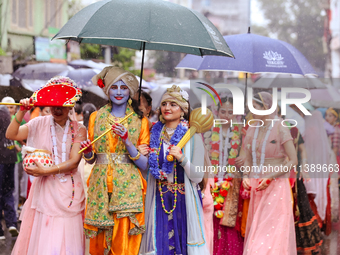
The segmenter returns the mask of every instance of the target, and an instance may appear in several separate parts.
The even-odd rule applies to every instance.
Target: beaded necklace
[[[174,201],[174,203],[173,208],[169,211],[165,208],[163,196],[164,193],[166,193],[166,192],[162,192],[162,189],[161,180],[158,180],[158,186],[160,194],[162,207],[165,213],[170,214],[176,209],[177,203],[177,189],[178,191],[177,182],[177,177],[176,162],[176,158],[174,161]],[[157,160],[158,166],[159,168],[159,156],[161,149],[161,145],[162,147],[165,133],[165,128],[163,128],[160,139],[160,143],[157,153],[156,151],[157,156]],[[161,174],[162,176],[162,171]]]
[[[74,142],[74,128],[72,122],[71,125],[69,120],[67,120],[64,131],[62,143],[62,162],[66,162],[66,145],[68,130],[69,126],[70,126],[72,137],[72,139],[71,150]],[[57,145],[56,134],[54,118],[52,116],[50,119],[50,124],[51,132],[53,147],[53,153],[55,165],[59,164],[58,152]],[[71,174],[72,188],[72,197],[69,205],[68,208],[71,206],[74,199],[74,195],[75,191],[73,174],[71,170],[70,176]],[[65,178],[65,174],[57,174],[58,179],[59,178],[60,182],[65,182],[68,180]]]
[[[257,169],[257,174],[253,176],[256,178],[260,178],[259,177],[258,173],[261,173],[265,158],[265,154],[266,142],[267,141],[270,134],[271,130],[273,127],[273,125],[270,125],[265,135],[262,146],[261,155],[260,164],[259,168],[254,168]],[[252,150],[253,166],[255,167],[257,166],[256,149],[256,142],[259,132],[259,126],[257,126],[255,132],[254,137],[252,143]]]

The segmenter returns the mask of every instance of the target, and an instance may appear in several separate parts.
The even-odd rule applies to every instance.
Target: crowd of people
[[[97,110],[92,103],[78,104],[81,92],[73,81],[65,77],[54,77],[41,90],[48,89],[68,92],[51,95],[46,101],[58,101],[60,105],[47,103],[51,106],[32,108],[32,104],[39,101],[39,92],[30,99],[22,99],[20,109],[12,105],[0,106],[0,220],[3,214],[9,232],[14,236],[18,235],[12,254],[116,254],[140,255],[155,254],[211,255],[296,254],[320,254],[324,237],[330,234],[332,230],[331,222],[338,221],[339,192],[338,177],[340,159],[340,137],[339,112],[335,109],[317,109],[309,116],[304,116],[300,110],[292,105],[286,116],[280,116],[280,110],[265,116],[248,113],[246,117],[233,115],[233,98],[231,94],[221,95],[221,102],[210,107],[215,119],[225,119],[225,124],[212,125],[209,132],[192,134],[183,148],[178,145],[190,128],[191,109],[189,95],[176,84],[168,89],[162,97],[158,113],[152,111],[152,98],[142,90],[139,102],[139,82],[133,74],[117,67],[109,66],[92,78],[92,82],[103,90],[109,99],[109,103]],[[271,93],[259,92],[253,98],[253,107],[258,110],[269,110],[273,104]],[[1,102],[14,103],[13,98],[5,97]],[[71,99],[66,86],[76,91]],[[89,239],[89,250],[85,251],[85,238]],[[4,231],[0,227],[0,239],[4,239]],[[70,103],[75,104],[74,108],[64,106]],[[20,211],[20,229],[17,225]],[[298,119],[298,124],[291,120]],[[267,121],[273,119],[281,121]]]

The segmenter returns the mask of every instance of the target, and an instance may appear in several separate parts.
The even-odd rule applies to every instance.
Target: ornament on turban
[[[105,94],[109,97],[109,90],[113,84],[120,80],[124,82],[124,83],[129,89],[130,93],[130,97],[133,98],[135,93],[137,92],[139,87],[139,83],[135,76],[131,73],[119,67],[108,66],[103,69],[99,74],[95,75],[92,79],[93,84],[98,86],[102,88]]]

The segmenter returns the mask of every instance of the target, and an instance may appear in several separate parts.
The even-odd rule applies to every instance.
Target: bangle
[[[16,121],[20,126],[21,122],[20,123],[16,116],[16,115],[15,113],[14,117]]]
[[[182,162],[184,159],[185,155],[183,154],[179,160],[179,162]]]
[[[60,173],[60,169],[59,165],[57,165],[58,171],[59,169],[59,175]]]
[[[138,153],[137,154],[135,157],[130,157],[132,156],[128,155],[131,160],[135,161],[139,159],[141,155],[139,151],[137,150]]]
[[[86,158],[84,153],[83,152],[83,157],[86,161],[90,161],[93,160],[95,154],[92,152],[91,151],[92,155],[90,158]]]
[[[180,164],[183,168],[185,166],[188,161],[188,159],[186,156],[181,163],[180,161]]]

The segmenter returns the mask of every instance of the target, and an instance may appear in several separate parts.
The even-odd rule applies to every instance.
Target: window
[[[62,8],[65,1],[59,0],[45,0],[45,26],[46,28],[50,27],[59,28],[61,27],[61,24]]]
[[[23,28],[29,28],[33,27],[33,0],[12,0],[12,24],[18,27]]]

